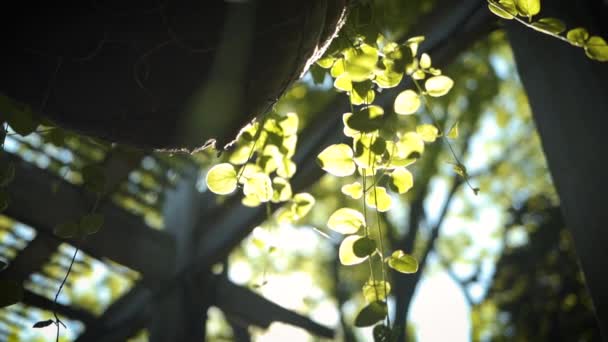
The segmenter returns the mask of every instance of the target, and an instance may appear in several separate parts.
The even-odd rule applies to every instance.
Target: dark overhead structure
[[[18,19],[3,11],[2,35],[10,53],[0,55],[0,91],[69,128],[95,136],[151,148],[197,148],[214,138],[221,144],[231,141],[244,123],[267,109],[307,66],[310,58],[318,55],[343,20],[345,1],[222,1],[212,1],[88,3],[68,11],[51,6],[11,11],[29,25],[18,36],[10,23]],[[129,275],[133,286],[98,315],[65,303],[57,306],[58,313],[84,325],[78,341],[122,341],[147,327],[151,341],[204,340],[206,311],[211,305],[220,308],[234,325],[243,329],[250,325],[266,327],[275,320],[301,327],[318,336],[332,338],[334,330],[280,307],[245,288],[230,283],[224,275],[211,273],[211,266],[222,261],[265,217],[264,209],[244,207],[236,196],[218,205],[211,193],[195,191],[199,166],[184,156],[176,180],[167,179],[167,164],[163,154],[143,154],[129,158],[113,150],[102,157],[114,191],[99,205],[106,219],[105,227],[90,240],[69,243],[114,271]],[[507,26],[562,204],[566,223],[571,229],[604,335],[608,327],[608,280],[605,270],[608,219],[601,196],[608,193],[606,182],[599,181],[605,172],[603,145],[608,111],[608,65],[586,60],[581,51],[536,33]],[[82,187],[9,153],[1,158],[13,160],[17,167],[16,178],[9,188],[12,200],[6,215],[35,229],[35,235],[26,238],[15,228],[7,229],[17,242],[0,250],[12,261],[0,278],[28,281],[35,274],[47,279],[47,290],[27,286],[23,305],[52,311],[53,299],[44,293],[58,282],[44,268],[50,262],[65,268],[66,253],[61,248],[63,241],[52,234],[53,225],[84,214],[94,199]],[[485,0],[447,1],[437,1],[436,10],[423,17],[410,35],[426,35],[421,49],[431,54],[436,65],[442,66],[497,27]],[[299,169],[293,180],[294,191],[303,191],[323,175],[315,162],[316,156],[326,145],[342,140],[340,113],[350,111],[345,100],[336,97],[306,129],[294,159]],[[608,36],[605,1],[591,0],[580,2],[544,2],[548,12]],[[121,204],[125,201],[159,214],[165,220],[166,231],[155,230],[138,215]],[[32,153],[49,157],[54,163],[78,173],[78,165],[58,159],[39,146],[22,140],[19,145]],[[223,37],[240,28],[248,32],[243,41],[224,42]],[[382,93],[375,102],[386,106],[403,87]],[[222,28],[204,40],[183,33],[205,31]],[[5,327],[16,326],[14,321],[0,320],[0,340],[6,335]],[[137,181],[133,174],[155,179],[155,187]],[[87,163],[87,153],[74,149],[81,166]],[[217,70],[229,72],[226,85],[218,81]],[[262,49],[245,57],[242,44]],[[220,104],[203,101],[211,96],[222,100]],[[230,89],[230,96],[216,94],[215,90]],[[241,330],[239,341],[247,341],[248,335]],[[206,55],[211,44],[218,55]],[[277,17],[295,19],[272,22]],[[270,73],[274,79],[259,80]],[[267,37],[265,32],[275,32],[277,36]],[[213,13],[208,21],[198,19]],[[261,20],[272,12],[272,20]]]

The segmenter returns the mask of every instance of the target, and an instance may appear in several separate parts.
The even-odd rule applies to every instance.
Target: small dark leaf
[[[376,249],[376,245],[374,241],[374,240],[371,239],[366,237],[363,237],[355,242],[353,245],[353,251],[356,256],[360,258],[365,258],[363,257],[369,256],[374,253]]]
[[[310,73],[314,83],[317,84],[322,84],[324,81],[326,72],[324,69],[317,65],[313,65],[310,69]]]
[[[43,328],[48,326],[54,323],[54,321],[49,319],[49,320],[42,321],[36,322],[33,326],[33,328]]]
[[[106,183],[105,176],[103,170],[101,166],[96,164],[90,164],[82,168],[82,176],[86,187],[91,191],[97,193],[103,193],[105,188],[105,181]]]
[[[6,190],[2,189],[0,189],[0,212],[1,212],[5,211],[8,207],[10,202],[10,198],[8,193]]]
[[[0,280],[0,308],[1,308],[15,304],[21,301],[23,297],[23,288],[21,284],[17,282],[9,280]]]
[[[53,233],[57,236],[64,239],[71,238],[79,234],[79,224],[72,222],[67,222],[58,225],[54,228]]]
[[[480,191],[480,189],[476,187],[477,188],[474,188],[472,189],[475,195],[478,195]]]
[[[3,161],[1,166],[0,164],[0,187],[4,187],[14,180],[15,174],[15,166],[13,162],[9,162]]]
[[[103,226],[104,220],[104,215],[97,213],[91,213],[93,214],[88,214],[82,217],[79,225],[80,231],[88,235],[96,233]]]
[[[385,139],[381,138],[382,137],[377,137],[374,141],[371,147],[372,152],[377,155],[382,155],[386,150],[386,143]]]
[[[362,309],[357,316],[355,320],[355,326],[360,327],[367,327],[372,325],[385,318],[388,312],[386,303],[377,301],[372,303],[371,303]]]
[[[391,329],[387,326],[383,324],[379,324],[381,325],[376,325],[373,329],[373,334],[374,342],[389,342],[391,341],[392,333]]]

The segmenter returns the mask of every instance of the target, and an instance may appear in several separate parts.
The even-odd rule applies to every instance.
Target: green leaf
[[[409,89],[400,93],[396,98],[394,104],[394,109],[395,113],[403,115],[407,115],[414,114],[419,108],[421,104],[421,101],[418,94],[414,91]]]
[[[277,170],[276,171],[277,175],[284,178],[289,179],[295,174],[297,167],[296,165],[291,159],[287,158],[283,158],[282,162],[277,166]]]
[[[354,112],[347,120],[348,127],[349,127],[360,132],[368,133],[373,132],[382,127],[382,119],[384,112],[382,107],[371,105],[363,108]]]
[[[373,153],[377,155],[381,155],[385,153],[387,144],[386,145],[386,140],[383,138],[378,136],[374,139],[372,144],[370,148]]]
[[[398,71],[391,68],[387,68],[383,70],[375,69],[375,77],[372,82],[376,83],[379,87],[386,89],[396,87],[400,83],[403,78],[403,72]]]
[[[274,177],[272,181],[273,190],[273,195],[272,202],[276,203],[288,201],[292,196],[292,189],[289,181],[281,177]]]
[[[382,320],[387,316],[388,312],[387,305],[383,302],[377,301],[371,303],[362,309],[357,316],[355,320],[354,325],[358,327],[366,327],[371,326],[378,322]]]
[[[2,279],[4,280],[0,280],[0,308],[2,308],[15,304],[19,302],[23,299],[23,292],[24,294],[23,288],[21,284],[15,281],[10,280],[6,280]]]
[[[576,46],[583,47],[589,38],[590,36],[588,32],[585,28],[581,27],[577,27],[579,28],[575,28],[568,31],[566,36],[568,40],[571,44]]]
[[[604,62],[608,61],[608,46],[605,40],[598,36],[592,36],[585,44],[584,48],[587,56],[592,59],[599,61]]]
[[[566,30],[566,26],[563,22],[558,19],[554,18],[543,18],[531,24],[532,28],[540,32],[551,34],[559,34]]]
[[[364,284],[363,289],[363,294],[367,302],[369,303],[377,301],[384,301],[390,292],[391,290],[391,286],[389,282],[380,280],[373,281],[370,279]]]
[[[371,239],[367,237],[362,237],[364,238],[359,239],[354,243],[353,247],[353,251],[356,256],[362,258],[370,256],[376,251],[376,243]]]
[[[343,132],[345,136],[353,138],[358,135],[360,134],[360,132],[353,129],[348,126],[348,121],[349,119],[352,115],[352,113],[344,113],[342,117],[342,120],[344,125]]]
[[[244,184],[243,191],[244,195],[256,198],[262,203],[267,202],[271,200],[273,196],[273,192],[272,183],[269,176],[264,173],[257,173],[252,176],[247,178]]]
[[[13,105],[10,111],[3,113],[6,117],[6,121],[14,131],[22,136],[26,136],[34,132],[38,128],[39,124],[39,119],[33,112],[29,106],[19,106],[11,101]]]
[[[396,168],[390,175],[390,187],[400,194],[403,194],[410,190],[413,186],[413,176],[410,171],[404,168]]]
[[[354,209],[348,208],[340,208],[333,213],[328,220],[327,224],[329,228],[341,234],[352,234],[356,233],[359,229],[365,227],[366,224],[364,216],[358,211]]]
[[[334,80],[334,87],[339,90],[346,92],[350,92],[353,89],[352,80],[348,74],[342,74]]]
[[[0,189],[0,213],[5,211],[8,207],[10,203],[10,197],[8,193],[5,189]]]
[[[343,144],[335,144],[327,147],[318,155],[317,160],[322,169],[335,176],[342,177],[352,175],[354,172],[356,167],[353,158],[353,152],[350,146]]]
[[[61,238],[66,239],[71,238],[76,236],[80,234],[79,224],[74,222],[65,222],[54,227],[53,234]]]
[[[377,49],[367,44],[361,44],[360,48],[351,48],[346,50],[344,54],[345,56],[345,71],[353,81],[360,82],[370,78],[373,72],[378,59],[378,53]]]
[[[307,215],[315,204],[315,198],[311,194],[307,193],[299,193],[294,196],[292,200],[291,211],[294,216],[296,220],[301,218]]]
[[[540,1],[541,0],[516,0],[516,7],[521,16],[531,17],[539,13],[541,8]]]
[[[367,192],[366,199],[368,206],[375,208],[380,212],[385,212],[389,210],[392,206],[392,201],[385,188],[380,186],[376,186]]]
[[[352,104],[355,105],[369,104],[373,103],[375,97],[375,93],[372,88],[372,82],[369,80],[362,82],[352,83],[352,90],[350,99]]]
[[[322,68],[327,69],[328,69],[332,67],[335,61],[335,58],[330,56],[326,56],[326,57],[321,58],[315,62]]]
[[[425,81],[425,88],[428,94],[433,97],[439,97],[444,95],[448,93],[454,84],[453,80],[447,76],[443,75],[435,76],[430,78]]]
[[[81,171],[84,183],[86,188],[91,191],[100,194],[104,192],[106,184],[106,179],[103,168],[99,164],[95,164],[95,163],[84,166]]]
[[[355,182],[351,184],[347,184],[343,186],[342,185],[341,192],[344,194],[354,199],[359,199],[362,197],[363,193],[363,189],[362,185],[358,182]]]
[[[92,213],[86,215],[82,217],[79,226],[79,232],[81,232],[88,235],[96,233],[100,230],[104,223],[104,215],[97,213]]]
[[[278,124],[283,133],[284,136],[288,136],[295,135],[297,132],[299,123],[299,119],[296,113],[291,112],[286,114],[287,115],[283,117],[279,120]]]
[[[425,142],[434,142],[437,138],[439,135],[439,130],[434,125],[428,124],[424,124],[416,127],[416,131]]]
[[[517,11],[513,0],[502,0],[498,2],[491,0],[488,5],[490,11],[496,15],[504,19],[508,19],[508,20],[512,19],[517,15]]]
[[[339,59],[337,60],[336,60],[330,70],[330,75],[335,78],[337,78],[344,73],[344,61],[343,59]]]
[[[420,58],[419,65],[422,69],[427,69],[431,67],[431,60],[430,56],[426,53],[423,53]]]
[[[450,129],[446,137],[452,139],[457,139],[459,136],[459,124],[457,121]]]
[[[339,247],[339,259],[342,265],[349,266],[359,264],[366,260],[367,256],[362,258],[355,255],[354,250],[354,243],[358,240],[364,237],[355,235],[350,235],[345,238],[342,242]]]
[[[216,165],[210,169],[206,176],[206,183],[209,190],[216,194],[222,195],[226,195],[232,193],[237,187],[237,174],[234,166],[228,163],[223,163]],[[247,177],[243,171],[242,177]]]
[[[401,250],[396,250],[391,256],[387,258],[388,265],[393,269],[401,273],[408,274],[417,272],[418,268],[418,262],[413,256],[406,254]]]

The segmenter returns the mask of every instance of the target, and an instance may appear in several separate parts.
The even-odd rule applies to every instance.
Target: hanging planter
[[[20,102],[30,104],[34,110],[57,124],[88,135],[145,148],[168,149],[194,149],[215,142],[219,148],[234,139],[240,128],[253,118],[267,111],[283,93],[323,52],[343,22],[347,0],[323,0],[177,1],[80,2],[79,7],[65,8],[49,3],[40,7],[15,10],[11,21],[20,25],[4,23],[4,52],[0,57],[0,92]]]

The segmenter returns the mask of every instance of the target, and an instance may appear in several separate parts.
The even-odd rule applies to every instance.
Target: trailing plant
[[[488,8],[495,14],[503,19],[514,20],[532,29],[561,40],[577,47],[583,48],[588,58],[602,62],[608,61],[608,45],[604,38],[590,34],[586,28],[582,27],[576,27],[567,31],[565,23],[559,19],[555,18],[547,17],[539,19],[534,19],[541,12],[541,4],[540,0],[488,0]]]

